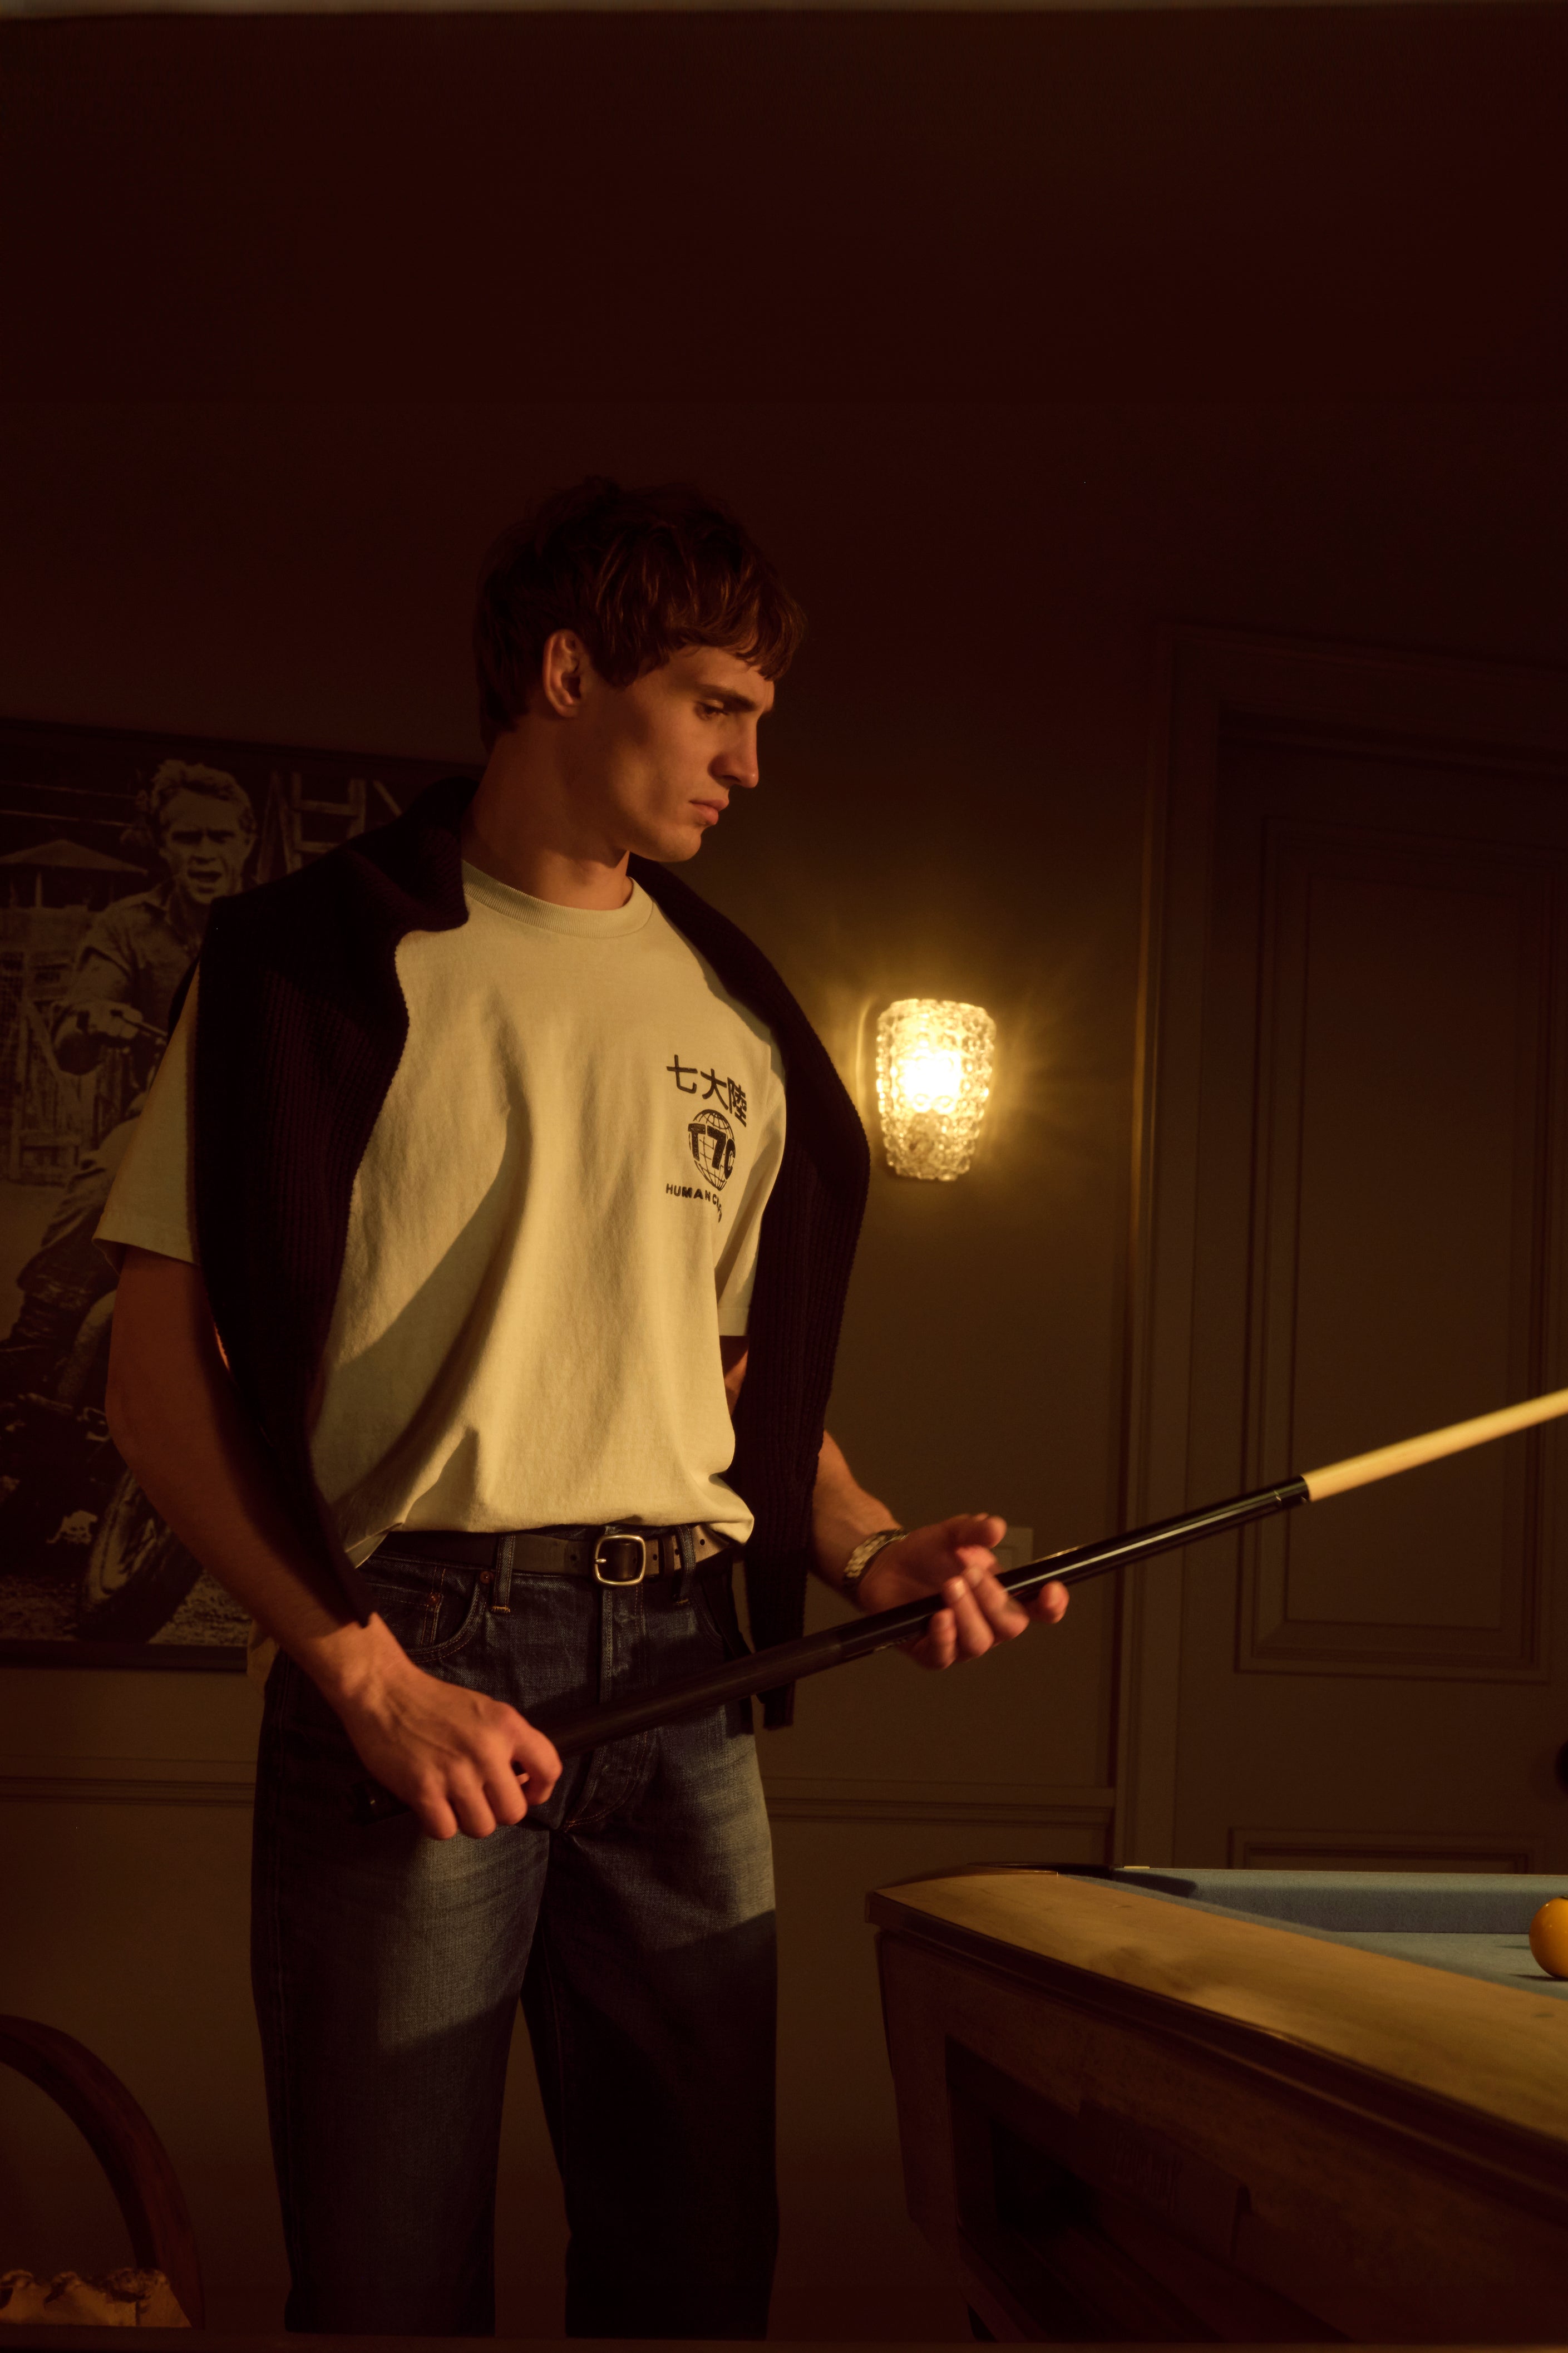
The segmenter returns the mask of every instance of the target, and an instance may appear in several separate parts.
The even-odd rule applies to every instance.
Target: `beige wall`
[[[1456,8],[1414,77],[1395,9],[1207,28],[949,26],[691,31],[707,21],[487,22],[319,27],[13,27],[15,154],[58,202],[30,271],[4,425],[0,709],[24,715],[452,757],[475,752],[464,641],[470,578],[486,537],[541,487],[588,470],[700,479],[730,496],[778,555],[812,614],[813,638],[769,725],[764,791],[729,817],[696,879],[776,956],[862,1095],[867,1015],[906,991],[977,998],[1002,1034],[995,1112],[973,1175],[942,1188],[875,1177],[833,1413],[854,1460],[900,1517],[992,1507],[1062,1546],[1116,1520],[1142,816],[1161,619],[1560,662],[1561,417],[1523,406],[1419,406],[1424,388],[1529,388],[1531,336],[1466,339],[1469,245],[1451,247],[1449,337],[1424,343],[1415,280],[1391,275],[1377,139],[1347,100],[1337,167],[1364,205],[1321,227],[1331,360],[1362,332],[1384,401],[1356,408],[1323,353],[1261,383],[1253,311],[1195,294],[1198,260],[1246,233],[1245,175],[1275,169],[1256,109],[1331,105],[1363,76],[1372,121],[1434,157],[1489,57]],[[1114,1631],[1108,1593],[1080,1595],[1062,1631],[942,1681],[881,1660],[802,1691],[798,1726],[765,1746],[780,1865],[784,2241],[775,2331],[790,2337],[959,2336],[963,2314],[903,2220],[864,1891],[967,1859],[1090,1859],[1102,1852],[1111,1799]],[[243,1949],[252,1694],[236,1678],[0,1670],[0,2004],[77,2031],[125,2075],[167,2139],[192,2199],[219,2324],[275,2320],[281,2274]],[[434,66],[469,90],[502,64],[584,57],[644,87],[679,147],[690,73],[731,73],[764,111],[782,42],[798,106],[874,89],[857,116],[822,101],[831,173],[858,169],[920,245],[891,275],[831,257],[828,227],[765,174],[680,217],[718,223],[725,283],[691,299],[665,236],[569,243],[570,299],[540,285],[539,210],[508,243],[450,151],[422,145]],[[0,2084],[0,2261],[91,2263],[118,2252],[105,2200],[30,2090]],[[1251,406],[1113,405],[1138,374],[1102,369],[1079,405],[1041,402],[1041,321],[1067,345],[1101,300],[1098,252],[1121,338],[1184,336],[1205,367],[1164,392],[1247,385]],[[503,2225],[503,2326],[546,2335],[558,2327],[557,2224]],[[523,2064],[510,2104],[503,2217],[550,2168]],[[1127,140],[1139,199],[1105,205],[1095,126]],[[1289,238],[1271,248],[1269,352],[1289,356]],[[1170,90],[1183,90],[1204,173],[1171,181]],[[1009,378],[995,338],[1008,303],[1037,340]],[[1510,202],[1522,164],[1501,132],[1481,153]],[[668,300],[616,313],[637,257]],[[1536,11],[1493,11],[1522,71]],[[918,314],[926,342],[901,381],[887,353]],[[975,92],[1014,90],[982,139]],[[714,394],[757,387],[800,396],[744,406]],[[1164,256],[1131,265],[1141,219]],[[685,374],[661,357],[685,315]],[[1306,385],[1339,406],[1279,406]],[[605,165],[632,179],[637,140]],[[869,198],[841,216],[863,242]]]

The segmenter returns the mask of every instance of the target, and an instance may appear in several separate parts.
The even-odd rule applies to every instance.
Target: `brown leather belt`
[[[711,1571],[730,1566],[735,1547],[701,1526],[657,1528],[612,1525],[583,1528],[488,1532],[394,1529],[384,1541],[388,1552],[499,1574],[509,1587],[512,1576],[536,1574],[590,1576],[606,1587],[633,1587],[650,1575],[679,1575],[687,1566]]]

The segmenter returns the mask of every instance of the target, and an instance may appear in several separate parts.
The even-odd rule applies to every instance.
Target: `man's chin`
[[[700,824],[687,826],[671,826],[650,833],[645,840],[634,845],[634,854],[656,863],[679,863],[689,860],[698,853],[710,828]]]

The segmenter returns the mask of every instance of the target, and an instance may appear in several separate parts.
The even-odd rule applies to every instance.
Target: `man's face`
[[[237,893],[242,887],[244,868],[255,836],[244,828],[239,810],[230,801],[184,790],[168,801],[162,814],[160,851],[174,883],[193,904],[206,905],[219,897]]]
[[[736,791],[752,789],[759,781],[757,727],[773,702],[774,686],[748,663],[720,649],[692,646],[622,690],[610,687],[584,661],[580,676],[581,709],[571,744],[574,790],[584,817],[592,813],[616,848],[667,863],[692,857]]]

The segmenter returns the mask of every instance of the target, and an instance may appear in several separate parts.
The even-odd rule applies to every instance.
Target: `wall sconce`
[[[960,1002],[914,998],[895,1001],[880,1015],[878,1025],[877,1092],[886,1155],[893,1173],[928,1180],[951,1181],[968,1169],[989,1096],[996,1033],[994,1018],[980,1007]]]

